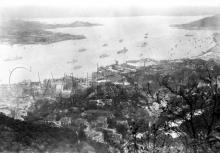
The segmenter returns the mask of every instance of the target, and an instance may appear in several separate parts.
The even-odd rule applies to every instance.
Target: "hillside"
[[[215,46],[211,48],[207,51],[205,52],[203,52],[197,56],[193,58],[200,58],[206,60],[212,59],[219,63],[220,62],[219,58],[220,60],[220,46]]]
[[[219,30],[220,28],[220,15],[216,15],[214,16],[206,17],[199,20],[184,24],[170,25],[177,28],[192,30],[196,30],[194,29],[199,30],[206,29],[215,30]]]
[[[102,152],[105,147],[103,146],[98,147],[98,144],[95,142],[85,140],[78,137],[77,136],[75,131],[65,128],[59,128],[44,124],[38,124],[25,121],[16,120],[12,118],[8,117],[1,113],[0,116],[0,152],[5,152],[9,153],[20,152],[27,153],[34,152],[32,153],[46,152],[50,153],[59,152],[63,152],[70,153],[74,152],[76,153],[88,151],[88,152],[95,153]]]
[[[220,57],[220,34],[218,33],[214,33],[213,35],[213,39],[215,43],[215,46],[212,47],[206,51],[205,51],[198,55],[191,58],[198,58],[206,60],[208,60],[212,59],[218,63],[220,63],[220,59],[219,61]]]
[[[138,68],[136,72],[121,73],[130,83],[130,85],[116,84],[112,82],[106,82],[91,86],[85,90],[79,90],[69,98],[58,97],[54,100],[48,99],[40,99],[31,105],[23,121],[13,119],[1,114],[0,117],[0,152],[4,151],[9,152],[50,152],[66,152],[85,153],[90,151],[90,153],[108,153],[109,149],[113,153],[133,151],[135,142],[139,147],[134,148],[139,151],[143,145],[145,151],[154,152],[156,148],[164,153],[184,153],[184,146],[181,135],[186,135],[189,140],[186,147],[190,150],[196,142],[200,148],[200,143],[205,141],[208,150],[207,137],[218,124],[220,107],[219,102],[220,94],[212,86],[217,85],[219,91],[218,80],[215,80],[220,73],[220,66],[211,60],[207,61],[200,59],[182,59],[180,60],[162,60],[153,65],[145,66]],[[170,132],[175,133],[174,129],[180,131],[178,138],[170,136]],[[192,132],[186,129],[187,126],[198,129]],[[174,127],[170,124],[180,120],[179,125]],[[214,121],[210,123],[210,130],[206,124],[206,120],[210,122],[211,118]],[[204,133],[202,141],[196,136],[200,136],[201,132]],[[177,151],[170,151],[170,144]],[[193,122],[193,125],[186,125],[188,121]],[[149,146],[145,143],[154,144],[155,147]],[[189,121],[187,117],[191,112],[191,118]],[[194,113],[198,111],[202,112],[199,115]],[[164,147],[168,148],[164,151]],[[193,151],[188,152],[193,153]]]

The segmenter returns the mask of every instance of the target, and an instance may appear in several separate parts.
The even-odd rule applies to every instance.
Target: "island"
[[[73,27],[83,27],[100,26],[100,24],[95,24],[87,22],[76,21],[72,23],[66,24],[47,24],[35,21],[15,20],[10,20],[6,21],[3,21],[1,25],[0,26],[0,41],[2,42],[6,42],[10,44],[19,44],[23,45],[34,44],[49,44],[62,41],[69,40],[74,40],[83,39],[87,38],[83,35],[76,35],[61,33],[54,32],[47,30],[50,29],[60,28]]]

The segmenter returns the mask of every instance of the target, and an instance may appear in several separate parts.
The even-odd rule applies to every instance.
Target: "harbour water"
[[[89,72],[89,75],[96,70],[97,65],[101,66],[108,65],[115,62],[116,60],[120,63],[124,62],[127,60],[135,60],[143,58],[150,58],[158,60],[163,59],[187,58],[198,55],[202,52],[207,50],[215,45],[212,39],[212,35],[214,31],[196,30],[189,30],[179,29],[169,26],[173,24],[181,24],[196,20],[205,17],[203,16],[143,16],[139,17],[107,17],[103,18],[99,17],[63,18],[55,18],[27,19],[29,20],[52,24],[59,23],[71,23],[75,21],[84,21],[94,23],[103,24],[101,26],[66,28],[48,29],[50,31],[72,34],[83,35],[87,38],[86,39],[65,41],[44,45],[10,45],[6,43],[0,43],[0,66],[1,72],[0,79],[0,83],[8,83],[9,71],[18,66],[27,68],[31,70],[19,69],[13,75],[11,79],[12,83],[16,83],[25,79],[37,80],[39,79],[38,74],[39,73],[41,79],[51,78],[51,73],[54,78],[61,77],[66,73],[67,74],[73,73],[74,76],[85,77]],[[127,49],[126,53],[117,53],[124,48]],[[78,51],[83,48],[86,49],[82,52]],[[5,59],[15,59],[15,60],[6,61]],[[18,60],[14,57],[23,57]]]

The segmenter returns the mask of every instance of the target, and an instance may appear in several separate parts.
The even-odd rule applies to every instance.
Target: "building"
[[[108,82],[110,82],[114,84],[126,85],[130,85],[130,84],[126,79],[124,76],[124,74],[132,72],[136,72],[136,67],[125,63],[119,65],[116,61],[116,64],[114,64],[104,67],[99,67],[97,70],[97,72],[92,73],[92,80],[93,84],[97,85],[98,84],[104,84]]]

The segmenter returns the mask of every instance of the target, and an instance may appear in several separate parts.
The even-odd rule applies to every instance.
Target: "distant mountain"
[[[203,18],[199,20],[184,24],[172,25],[171,26],[178,28],[190,30],[220,30],[220,14],[217,15]],[[220,63],[220,33],[214,33],[213,36],[213,40],[216,44],[215,46],[210,48],[209,50],[205,51],[198,55],[191,58],[199,58],[205,60],[211,60],[211,59],[215,61],[216,62]]]
[[[75,21],[75,22],[67,24],[44,24],[45,28],[51,29],[55,28],[59,28],[72,27],[86,27],[97,26],[101,26],[101,24],[87,22],[79,21]]]
[[[195,29],[199,30],[197,29],[209,29],[211,30],[220,29],[220,14],[217,15],[203,18],[202,19],[188,23],[184,24],[180,24],[172,25],[171,26],[183,29],[187,29],[191,30]]]

